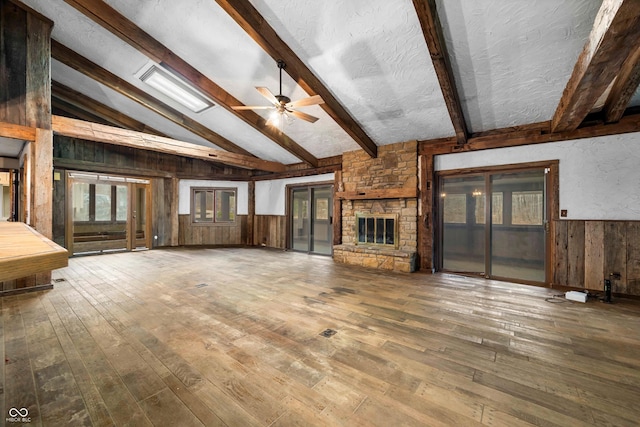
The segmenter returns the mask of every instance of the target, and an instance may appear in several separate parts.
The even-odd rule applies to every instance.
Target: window
[[[378,215],[356,214],[357,232],[356,240],[357,244],[368,244],[390,246],[397,247],[397,226],[396,215]]]
[[[192,223],[197,224],[230,223],[234,223],[236,216],[236,189],[220,188],[191,188],[191,209]]]
[[[72,214],[74,222],[94,222],[109,223],[126,222],[127,218],[127,186],[116,185],[109,183],[102,183],[77,182],[73,182],[72,199]]]
[[[543,225],[543,220],[544,206],[543,191],[514,191],[512,194],[512,225]]]
[[[329,202],[328,198],[316,198],[315,220],[329,220]]]
[[[71,198],[72,210],[71,215],[74,222],[79,223],[125,223],[128,217],[129,197],[129,184],[141,184],[148,185],[151,181],[143,179],[110,175],[105,175],[86,172],[69,172],[68,176],[72,184]]]
[[[492,192],[492,224],[503,224],[503,192]],[[476,197],[476,209],[475,214],[476,224],[485,224],[485,197],[484,195],[481,197]]]
[[[466,224],[466,194],[443,194],[440,195],[444,201],[444,213],[445,223],[451,223]]]

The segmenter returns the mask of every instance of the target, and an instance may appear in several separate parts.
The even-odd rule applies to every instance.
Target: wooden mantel
[[[67,250],[43,236],[25,223],[17,222],[0,222],[0,282],[4,282],[54,270],[68,265],[68,254]],[[27,287],[19,290],[28,291]]]
[[[377,189],[349,191],[336,192],[335,195],[336,199],[341,200],[363,200],[386,199],[394,199],[417,198],[417,188],[393,188],[391,189]]]

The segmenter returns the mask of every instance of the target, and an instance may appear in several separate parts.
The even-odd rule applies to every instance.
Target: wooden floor
[[[640,302],[619,299],[612,306],[594,300],[588,304],[544,301],[557,290],[447,275],[393,274],[336,265],[330,258],[261,249],[176,249],[73,258],[66,269],[54,271],[55,289],[0,299],[2,309],[0,351],[6,359],[2,373],[2,422],[12,408],[28,408],[31,426],[93,425],[168,426],[224,425],[237,426],[343,425],[348,426],[520,426],[637,425],[640,418]],[[327,338],[319,334],[330,328],[337,333]]]

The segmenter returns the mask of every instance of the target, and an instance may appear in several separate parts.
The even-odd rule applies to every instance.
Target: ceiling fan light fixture
[[[279,127],[283,122],[282,113],[281,113],[276,110],[272,111],[267,122],[267,124],[275,127]]]
[[[300,107],[323,104],[324,102],[320,95],[315,95],[300,99],[292,102],[290,98],[282,94],[282,71],[286,66],[283,60],[278,60],[277,63],[279,70],[280,77],[279,86],[279,92],[276,96],[266,87],[256,87],[259,93],[273,105],[267,107],[263,106],[250,106],[244,105],[232,106],[231,108],[235,110],[253,110],[272,109],[273,112],[267,121],[267,125],[276,126],[283,130],[284,122],[292,123],[294,118],[301,119],[308,122],[313,123],[318,120],[318,118],[296,110]]]
[[[197,89],[176,75],[152,62],[144,66],[136,75],[137,77],[151,87],[194,112],[199,113],[214,106],[213,102]]]

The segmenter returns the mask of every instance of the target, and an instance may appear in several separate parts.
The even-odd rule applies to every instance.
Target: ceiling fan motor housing
[[[288,97],[281,94],[277,94],[279,95],[275,95],[275,97],[279,102],[282,105],[284,105],[292,101],[291,100],[289,97]]]

